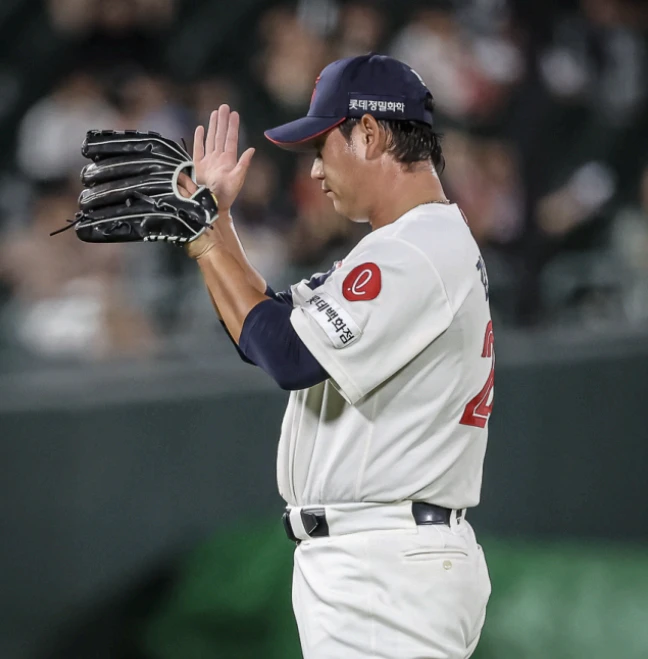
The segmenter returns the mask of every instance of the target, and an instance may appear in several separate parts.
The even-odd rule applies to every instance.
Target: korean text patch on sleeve
[[[340,306],[331,295],[324,292],[318,292],[305,301],[302,307],[324,331],[334,347],[340,349],[352,344],[360,338],[363,332],[347,311]]]

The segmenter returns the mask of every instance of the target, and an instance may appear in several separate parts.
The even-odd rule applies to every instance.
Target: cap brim
[[[346,118],[337,118],[305,117],[268,130],[264,134],[267,139],[278,146],[285,149],[295,151],[302,151],[312,149],[312,140],[329,131],[342,123]]]

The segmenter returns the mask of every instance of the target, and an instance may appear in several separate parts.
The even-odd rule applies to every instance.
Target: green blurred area
[[[475,659],[645,659],[648,648],[648,547],[557,542],[533,543],[488,537],[482,540],[494,586],[487,621]],[[190,659],[237,658],[298,659],[301,655],[291,605],[292,548],[278,521],[258,527],[221,532],[186,556],[173,589],[138,631],[140,650],[151,659]]]

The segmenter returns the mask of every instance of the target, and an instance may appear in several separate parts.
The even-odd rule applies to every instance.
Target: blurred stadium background
[[[281,504],[274,483],[275,449],[285,397],[265,376],[239,362],[218,325],[195,269],[179,250],[132,245],[126,249],[82,244],[71,233],[47,237],[75,212],[81,141],[88,128],[137,128],[191,141],[194,126],[224,101],[242,112],[244,143],[258,150],[235,213],[247,254],[276,289],[323,268],[346,252],[365,230],[337,218],[308,175],[308,162],[264,144],[262,130],[304,112],[318,71],[331,60],[372,50],[397,55],[420,72],[436,98],[448,167],[442,177],[450,197],[464,208],[488,264],[499,365],[482,504],[471,516],[489,558],[494,591],[478,659],[645,659],[648,655],[648,383],[648,4],[643,0],[445,0],[441,1],[243,0],[1,0],[0,19],[0,444],[5,473],[0,486],[0,659],[292,659],[300,656],[290,605],[291,548],[280,527]]]

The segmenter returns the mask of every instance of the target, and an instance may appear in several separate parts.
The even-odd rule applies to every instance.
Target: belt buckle
[[[324,508],[309,508],[309,509],[301,511],[301,517],[306,533],[311,537],[329,537],[329,527]]]

